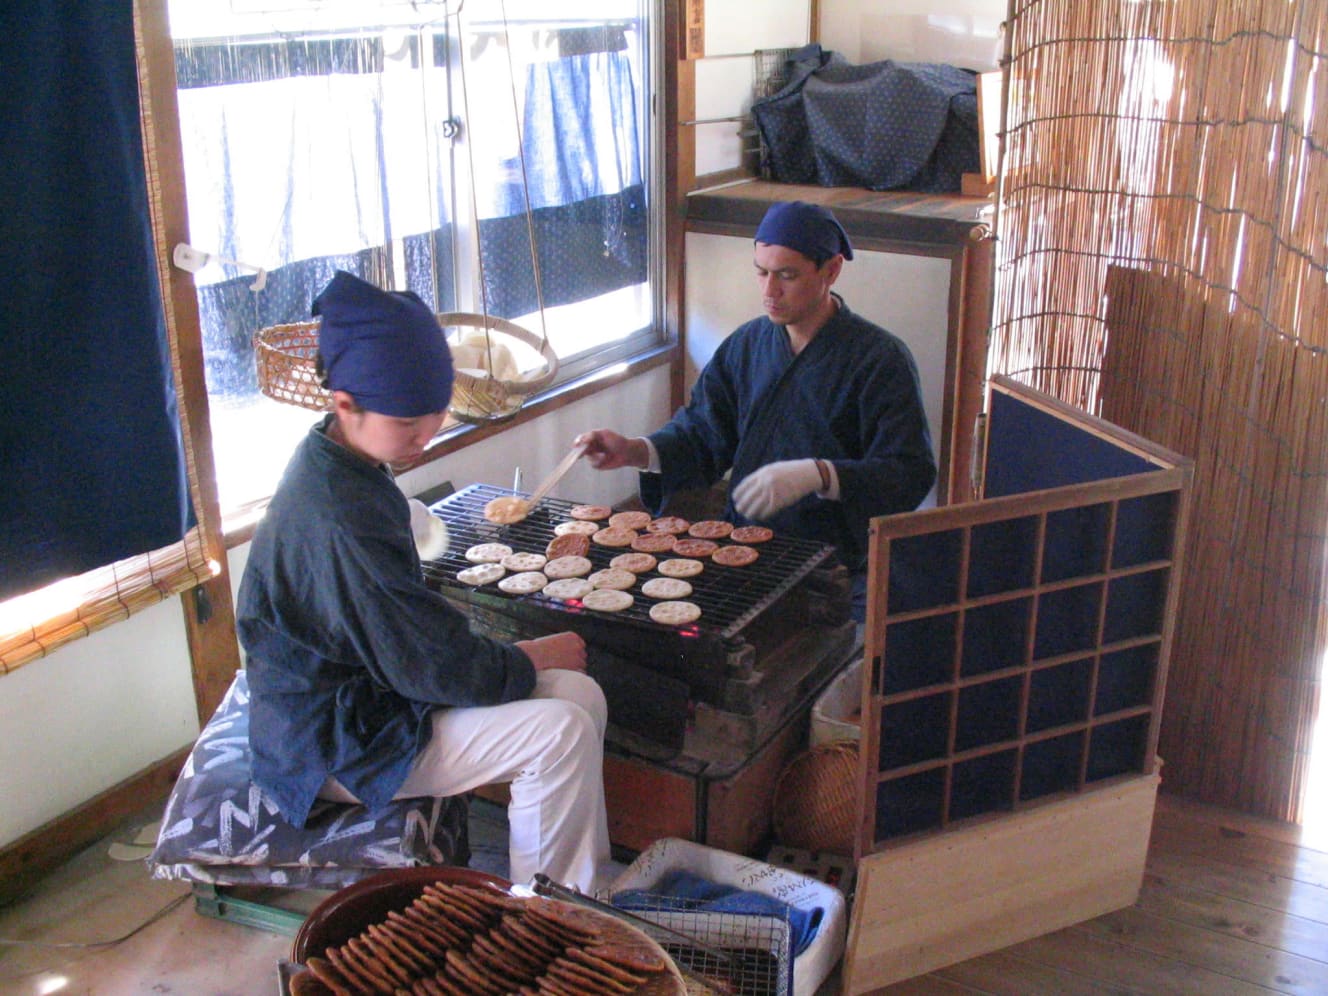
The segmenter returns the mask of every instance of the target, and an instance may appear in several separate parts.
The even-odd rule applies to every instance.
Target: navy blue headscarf
[[[347,391],[363,409],[391,416],[409,418],[444,411],[450,401],[453,379],[452,359],[443,331],[431,309],[414,292],[385,291],[345,271],[339,271],[313,302],[312,313],[322,318],[319,339],[319,349],[328,389]]]
[[[831,212],[822,206],[799,201],[779,202],[770,207],[759,226],[755,236],[756,242],[787,247],[801,253],[819,265],[837,254],[842,254],[847,261],[853,259],[853,251],[846,232]]]

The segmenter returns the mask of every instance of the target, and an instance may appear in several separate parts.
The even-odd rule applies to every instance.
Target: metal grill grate
[[[660,630],[705,632],[727,638],[737,633],[834,553],[831,546],[776,535],[756,548],[761,556],[751,565],[730,568],[706,560],[702,573],[688,579],[694,589],[689,599],[701,607],[703,616],[691,627],[668,627],[654,622],[648,615],[652,601],[633,588],[634,604],[624,612],[603,615]],[[494,498],[518,492],[486,485],[473,485],[434,504],[431,510],[445,521],[450,535],[450,548],[442,558],[424,563],[425,576],[432,585],[472,591],[456,579],[457,572],[472,565],[463,557],[468,548],[478,543],[501,542],[518,552],[544,552],[557,524],[570,520],[570,509],[578,503],[546,497],[528,518],[518,523],[499,526],[483,517],[484,506]],[[492,585],[482,588],[483,595],[538,604],[558,612],[597,615],[576,602],[561,602],[542,595],[511,595]],[[589,556],[595,570],[607,568],[613,557],[625,551],[592,544]],[[654,570],[640,580],[657,575]]]

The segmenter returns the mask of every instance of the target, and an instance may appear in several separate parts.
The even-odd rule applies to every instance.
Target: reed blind
[[[188,384],[192,365],[200,368],[194,378],[201,377],[201,355],[194,355],[187,364],[181,357],[182,344],[197,341],[197,315],[177,315],[178,294],[170,291],[174,279],[166,252],[173,243],[168,228],[161,157],[156,147],[151,93],[139,3],[135,3],[134,12],[144,155],[158,279],[162,287],[172,372],[176,387],[188,485],[197,523],[179,542],[134,556],[0,604],[0,675],[7,674],[69,643],[221,575],[223,571],[224,545],[216,509],[215,488],[203,475],[204,466],[211,476],[209,459],[201,468],[197,444],[200,428],[191,422],[206,415],[206,399],[199,384]],[[192,320],[193,335],[181,335],[182,324]],[[132,468],[126,468],[125,484],[132,487]]]
[[[1007,25],[1007,88],[990,366],[1195,459],[1194,501],[1159,749],[1169,787],[1188,796],[1275,818],[1298,818],[1325,650],[1325,521],[1328,517],[1328,212],[1328,0],[1245,0],[1231,4],[1201,0],[1013,0]]]

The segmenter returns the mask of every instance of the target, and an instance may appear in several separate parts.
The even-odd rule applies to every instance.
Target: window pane
[[[382,286],[415,291],[437,310],[486,314],[515,322],[552,346],[565,378],[621,356],[625,345],[655,335],[655,297],[651,283],[647,12],[646,0],[583,0],[553,5],[532,0],[467,0],[459,14],[432,3],[171,0],[191,241],[208,260],[196,273],[214,443],[223,511],[265,497],[316,413],[262,396],[253,356],[254,332],[272,326],[309,322],[309,304],[336,269],[346,269]],[[451,335],[482,334],[477,326]]]

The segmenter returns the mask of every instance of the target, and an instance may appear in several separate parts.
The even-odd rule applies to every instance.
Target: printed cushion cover
[[[429,864],[467,864],[469,857],[467,830],[468,808],[466,797],[401,799],[373,814],[364,806],[318,801],[302,830],[285,822],[274,804],[250,781],[249,696],[245,671],[240,671],[194,746],[167,802],[156,846],[147,860],[154,878],[186,880],[217,885],[263,885],[334,890],[382,869]]]

